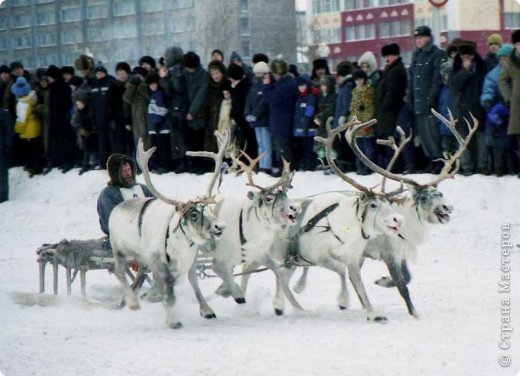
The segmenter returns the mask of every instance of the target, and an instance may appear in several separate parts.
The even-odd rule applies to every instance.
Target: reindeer
[[[336,192],[324,193],[305,199],[302,205],[304,212],[295,242],[296,252],[293,258],[293,263],[306,265],[304,276],[309,265],[318,265],[333,271],[340,275],[341,289],[338,299],[339,309],[345,309],[349,306],[345,267],[347,267],[349,278],[363,306],[367,312],[367,320],[384,321],[385,317],[374,313],[360,275],[360,270],[363,260],[363,252],[368,242],[378,236],[383,235],[390,237],[396,237],[401,230],[403,222],[403,217],[392,210],[385,195],[374,191],[360,184],[349,177],[339,169],[331,156],[332,145],[335,138],[351,124],[347,123],[333,130],[329,119],[327,126],[329,137],[325,139],[316,136],[315,140],[324,144],[328,164],[335,173],[343,180],[357,189],[357,192]],[[302,292],[305,282],[301,282],[295,292]]]
[[[254,183],[253,172],[255,167],[262,155],[253,160],[246,154],[242,152],[249,164],[240,160],[235,156],[231,156],[235,167],[239,169],[237,174],[246,173],[248,181],[247,185],[258,191],[249,191],[246,199],[238,199],[226,198],[219,202],[219,216],[224,219],[230,227],[221,238],[215,242],[215,251],[212,265],[213,271],[224,281],[215,293],[225,297],[232,296],[239,305],[245,303],[244,291],[234,280],[233,270],[234,266],[244,263],[243,272],[248,273],[259,265],[263,265],[274,272],[276,279],[276,291],[274,301],[274,309],[277,315],[283,314],[284,304],[284,294],[295,309],[302,309],[289,289],[287,282],[283,277],[282,269],[285,259],[280,252],[285,236],[288,227],[295,225],[298,214],[301,210],[299,205],[291,202],[288,198],[287,194],[293,175],[290,171],[288,163],[284,161],[283,173],[279,180],[269,187],[263,187]],[[190,281],[198,297],[202,297],[198,283],[193,271],[193,276]],[[208,306],[204,299],[198,299],[202,306]],[[247,283],[247,278],[243,283],[244,289]]]
[[[458,149],[452,156],[445,156],[441,161],[445,164],[439,175],[429,182],[421,184],[410,178],[391,173],[392,165],[407,142],[411,140],[411,135],[406,139],[401,129],[402,143],[398,147],[393,139],[378,141],[394,148],[394,156],[386,170],[377,165],[366,157],[359,148],[355,140],[359,131],[365,127],[368,123],[359,123],[347,131],[345,136],[348,143],[352,148],[357,157],[371,169],[383,176],[382,188],[384,192],[385,177],[407,186],[410,194],[403,199],[395,200],[392,208],[404,216],[406,224],[399,233],[399,237],[382,235],[370,240],[364,251],[365,257],[384,260],[390,273],[390,277],[383,277],[375,282],[379,285],[385,287],[397,287],[406,304],[410,315],[420,318],[411,300],[407,285],[412,278],[407,266],[407,258],[414,257],[416,253],[416,248],[427,240],[432,225],[449,223],[452,206],[446,203],[442,193],[438,191],[437,186],[444,180],[453,179],[460,166],[459,158],[466,148],[478,127],[478,120],[472,116],[472,124],[465,118],[468,129],[468,134],[465,139],[457,131],[455,125],[456,121],[450,112],[448,120],[432,108],[432,113],[449,128],[456,138],[459,145]]]
[[[144,151],[142,139],[138,145],[138,162],[147,185],[156,198],[126,200],[114,208],[109,220],[110,238],[115,261],[115,274],[125,290],[124,300],[131,310],[140,309],[136,293],[130,286],[124,275],[126,257],[135,258],[140,264],[151,268],[156,284],[165,291],[163,303],[166,311],[166,323],[169,328],[177,329],[183,326],[174,313],[175,298],[173,285],[179,276],[188,271],[195,262],[198,248],[209,246],[224,233],[224,225],[207,205],[215,203],[215,199],[210,195],[220,171],[224,151],[229,141],[229,132],[224,136],[216,133],[220,148],[218,155],[213,155],[216,163],[214,174],[205,197],[193,201],[183,202],[167,198],[156,189],[151,181],[148,168],[148,162],[156,147]]]

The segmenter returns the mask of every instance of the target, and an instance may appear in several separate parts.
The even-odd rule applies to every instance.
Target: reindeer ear
[[[247,194],[248,199],[253,200],[255,199],[255,195],[254,192],[250,191]]]

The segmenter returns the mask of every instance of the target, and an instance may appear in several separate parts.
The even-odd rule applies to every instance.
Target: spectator
[[[299,74],[297,66],[294,64],[290,64],[288,70],[288,74],[294,79],[295,79],[301,74]]]
[[[375,125],[375,135],[379,138],[385,139],[395,134],[398,117],[404,105],[404,98],[406,94],[407,82],[407,72],[400,56],[400,48],[398,44],[394,43],[382,47],[381,54],[385,61],[385,67],[378,85],[376,89],[376,117],[378,121]],[[392,150],[385,145],[375,145],[375,162],[385,169],[390,161]],[[405,167],[410,174],[415,169],[415,165],[410,164]]]
[[[314,138],[317,132],[317,127],[313,120],[315,115],[318,97],[320,92],[318,88],[313,86],[310,77],[305,74],[300,76],[296,79],[299,93],[296,102],[293,127],[293,134],[296,140],[302,155],[302,162],[299,169],[305,171],[310,171],[314,170],[315,164],[315,159],[313,150],[314,142]]]
[[[520,29],[514,31],[511,36],[511,39],[514,49],[506,60],[500,74],[499,83],[500,91],[504,99],[505,104],[509,106],[510,112],[509,123],[507,131],[508,135],[513,136],[517,138],[518,145],[520,145]]]
[[[211,62],[218,62],[223,63],[224,61],[224,56],[223,52],[219,49],[216,49],[212,51],[211,56]]]
[[[424,172],[439,173],[442,168],[441,163],[433,161],[441,157],[440,136],[439,128],[436,124],[436,120],[431,112],[431,108],[436,108],[441,87],[442,81],[440,74],[440,67],[442,63],[446,61],[445,53],[433,44],[433,38],[431,33],[431,29],[427,26],[421,26],[416,28],[414,34],[416,47],[413,53],[410,69],[410,79],[408,82],[408,99],[415,118],[416,135],[419,139],[428,163]]]
[[[146,82],[150,91],[150,101],[148,107],[148,133],[150,137],[152,145],[157,148],[156,153],[153,157],[152,164],[152,172],[162,174],[169,171],[170,149],[170,129],[168,119],[167,97],[165,91],[159,85],[159,76],[155,73],[151,73],[146,77]]]
[[[367,74],[368,78],[368,82],[374,89],[378,86],[381,74],[381,73],[378,69],[377,59],[374,53],[370,51],[366,51],[366,52],[362,54],[358,61],[359,67]]]
[[[131,127],[134,140],[134,145],[137,145],[140,138],[142,138],[145,151],[151,147],[151,141],[148,132],[147,117],[148,119],[148,106],[150,98],[148,88],[145,82],[148,72],[145,68],[139,67],[134,67],[130,77],[125,86],[125,91],[123,95],[123,100],[130,105],[132,122]]]
[[[139,60],[139,67],[146,69],[148,73],[153,72],[155,72],[157,67],[156,62],[156,61],[153,57],[149,56],[142,56]]]
[[[74,118],[74,121],[80,129],[80,148],[82,151],[82,160],[79,175],[96,168],[99,163],[98,160],[98,147],[97,132],[93,127],[88,104],[88,97],[86,92],[80,92],[75,97],[75,104],[77,111]]]
[[[356,119],[361,122],[365,122],[373,119],[375,114],[374,101],[374,89],[368,81],[368,76],[364,70],[358,68],[353,75],[353,79],[356,85],[352,93],[352,99],[350,105],[350,121]],[[358,134],[360,139],[355,140],[359,145],[362,152],[369,159],[373,161],[375,158],[375,140],[373,126],[361,130]],[[373,172],[360,160],[356,158],[356,172],[360,175],[367,175]]]
[[[484,59],[488,72],[497,66],[499,60],[497,54],[498,51],[503,44],[503,40],[500,34],[495,33],[488,36],[487,45],[489,49],[488,53]]]
[[[461,163],[462,173],[467,176],[477,172],[480,174],[489,175],[488,158],[487,149],[485,145],[484,124],[485,126],[485,113],[480,103],[480,97],[485,76],[487,72],[487,68],[480,55],[476,52],[475,43],[471,42],[464,42],[459,45],[459,52],[454,61],[453,68],[453,76],[451,81],[451,85],[453,92],[453,105],[458,120],[457,125],[457,130],[463,137],[467,136],[468,131],[464,118],[470,120],[472,115],[479,121],[479,127],[469,144],[461,156]]]
[[[21,142],[21,148],[24,168],[28,171],[30,177],[41,172],[41,142],[40,138],[41,132],[41,122],[38,116],[35,114],[34,109],[38,101],[36,95],[24,77],[18,77],[15,84],[11,86],[11,90],[17,99],[16,109],[17,115],[14,131],[19,135]]]
[[[230,64],[234,64],[238,65],[242,67],[249,82],[251,85],[254,75],[252,69],[253,68],[249,65],[244,63],[240,55],[235,51],[233,51],[230,57]]]
[[[3,105],[6,92],[8,86],[10,82],[10,71],[8,66],[7,65],[4,65],[0,66],[0,106]]]
[[[74,67],[70,66],[65,66],[61,68],[61,71],[64,82],[68,84],[71,78],[75,76]]]
[[[447,119],[449,119],[450,114],[455,115],[453,103],[453,94],[452,89],[450,86],[450,77],[452,76],[453,66],[448,60],[441,65],[441,71],[442,83],[443,83],[439,97],[439,102],[438,107],[439,113]],[[452,131],[439,120],[438,122],[441,138],[441,147],[444,155],[452,155],[457,149],[457,141]]]
[[[7,201],[9,197],[9,185],[8,172],[10,160],[10,155],[12,144],[14,126],[8,111],[6,109],[0,108],[0,203]]]
[[[321,77],[320,84],[320,95],[318,99],[318,105],[316,114],[313,122],[317,125],[317,135],[323,137],[327,137],[326,123],[329,118],[334,116],[337,97],[335,92],[336,82],[335,78],[332,75]],[[326,169],[325,150],[324,146],[316,142],[314,145],[318,159],[322,164],[316,168],[322,169]]]
[[[297,94],[296,84],[293,79],[288,73],[287,63],[284,60],[276,59],[271,62],[271,71],[273,75],[273,82],[270,75],[264,75],[263,84],[263,96],[268,104],[269,108],[269,130],[272,136],[275,158],[273,164],[273,176],[281,176],[281,163],[283,158],[294,166],[294,156],[292,146],[292,125]]]
[[[213,152],[217,152],[218,149],[214,133],[218,128],[218,125],[221,105],[223,100],[223,92],[226,81],[226,68],[222,62],[216,61],[212,61],[208,66],[210,77],[205,107],[207,108],[207,125],[205,131],[204,150]]]
[[[323,58],[319,58],[317,59],[312,62],[313,66],[311,77],[312,82],[316,85],[318,85],[319,81],[322,77],[327,76],[331,74],[328,64],[327,60]]]
[[[109,110],[109,129],[110,147],[112,152],[131,155],[134,151],[134,143],[131,131],[131,106],[122,99],[126,89],[126,83],[128,82],[131,70],[130,66],[125,62],[120,62],[116,64],[115,71],[117,79],[113,80],[109,88],[108,96]]]
[[[272,174],[272,144],[271,135],[269,131],[268,112],[268,104],[265,100],[263,94],[263,82],[264,76],[270,74],[270,69],[268,64],[263,61],[258,61],[253,67],[253,71],[255,75],[252,86],[250,87],[245,106],[245,119],[254,130],[256,139],[258,146],[258,155],[264,153],[264,157],[259,161],[259,171]]]

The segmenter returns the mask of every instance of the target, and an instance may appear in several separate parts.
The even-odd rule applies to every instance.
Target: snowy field
[[[66,299],[64,269],[60,269],[60,298],[51,305],[24,305],[16,303],[20,293],[38,294],[38,270],[35,251],[42,243],[57,242],[63,239],[87,239],[101,237],[96,210],[97,196],[108,180],[106,171],[91,171],[79,177],[77,169],[64,174],[58,171],[30,179],[21,168],[10,170],[11,200],[0,205],[0,373],[9,376],[195,375],[399,375],[496,376],[517,375],[520,371],[520,190],[520,180],[515,177],[496,178],[479,176],[461,177],[441,183],[440,189],[455,209],[450,223],[433,228],[431,240],[419,250],[417,261],[411,265],[413,278],[409,288],[421,320],[410,317],[397,290],[378,287],[372,282],[387,273],[382,262],[367,260],[362,272],[368,294],[376,309],[388,316],[387,324],[368,322],[350,285],[351,310],[341,312],[335,304],[340,285],[337,276],[326,270],[315,267],[310,270],[307,290],[297,297],[306,311],[295,313],[288,303],[284,317],[275,316],[272,307],[274,277],[271,272],[258,273],[251,278],[245,305],[238,305],[230,298],[224,299],[213,292],[221,282],[216,278],[202,280],[200,285],[218,317],[215,321],[202,319],[187,279],[182,280],[177,288],[177,311],[184,325],[180,330],[166,329],[163,305],[143,302],[139,311],[108,309],[120,300],[122,291],[114,276],[105,271],[87,272],[87,294],[89,298],[104,303],[97,306],[81,303],[79,281],[73,284],[73,298]],[[167,174],[153,177],[157,187],[169,196],[186,200],[204,192],[209,176]],[[349,188],[335,176],[326,176],[318,172],[297,172],[290,197],[297,198],[320,192]],[[502,225],[509,225],[514,248],[511,252],[511,294],[499,294]],[[500,350],[502,297],[510,297],[512,336],[510,350]],[[225,176],[220,196],[244,195],[246,190],[244,177]],[[380,178],[372,176],[355,178],[368,186],[377,184]],[[510,356],[513,362],[505,369],[499,365],[500,355]],[[52,291],[52,270],[49,266],[47,274],[47,294]],[[416,175],[420,182],[428,181],[431,175]],[[261,174],[257,180],[266,182],[273,178]]]

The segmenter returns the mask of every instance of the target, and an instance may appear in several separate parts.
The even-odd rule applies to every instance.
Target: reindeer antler
[[[402,151],[407,144],[411,141],[413,133],[410,129],[410,134],[407,138],[403,129],[399,125],[396,128],[400,136],[400,141],[398,145],[395,139],[392,135],[386,140],[379,139],[375,142],[378,144],[388,146],[394,150],[394,154],[388,164],[386,170],[390,172]],[[386,177],[384,174],[381,183],[381,189],[383,193],[385,190]]]
[[[215,161],[215,168],[206,193],[204,200],[210,200],[212,204],[214,200],[214,195],[212,195],[212,191],[214,187],[217,180],[222,173],[221,168],[223,163],[223,159],[228,147],[230,141],[231,135],[230,130],[226,129],[223,135],[217,131],[214,132],[214,134],[217,139],[218,149],[218,153],[202,151],[189,151],[185,153],[189,156],[196,157],[201,157],[210,158]]]
[[[168,198],[160,193],[154,186],[151,181],[149,173],[148,164],[149,160],[155,151],[157,147],[153,147],[145,151],[144,146],[142,138],[139,138],[137,150],[137,161],[142,171],[145,182],[148,188],[153,195],[159,199],[169,204],[176,206],[181,211],[186,205],[186,203]]]
[[[353,179],[347,176],[344,172],[339,169],[331,155],[334,139],[343,131],[352,126],[354,122],[358,122],[355,117],[352,122],[345,123],[332,130],[331,126],[332,122],[332,117],[327,119],[326,126],[328,137],[326,138],[319,137],[315,137],[315,141],[319,142],[325,145],[326,157],[328,164],[335,173],[343,180],[357,189],[367,194],[372,195],[376,194],[375,192],[357,182]],[[376,123],[378,121],[375,119],[370,120],[370,121],[360,124],[360,128],[370,126]]]

